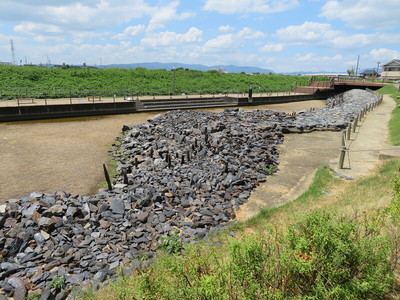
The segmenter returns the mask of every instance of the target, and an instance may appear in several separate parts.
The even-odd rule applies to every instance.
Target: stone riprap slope
[[[297,115],[295,119],[289,120],[283,125],[284,129],[284,133],[291,132],[308,132],[316,130],[334,130],[345,129],[350,123],[354,121],[355,117],[361,113],[364,109],[376,104],[379,99],[377,96],[370,92],[364,90],[354,89],[331,98],[327,99],[327,109],[322,109],[302,112]]]
[[[378,98],[368,92],[357,90],[327,101],[331,108],[306,112],[291,116],[275,111],[263,111],[243,112],[238,109],[228,109],[221,113],[210,113],[198,111],[172,111],[158,116],[147,123],[131,127],[125,126],[121,137],[117,139],[113,155],[118,161],[118,177],[111,192],[106,190],[89,198],[60,192],[52,194],[34,193],[0,207],[0,288],[17,299],[23,299],[27,290],[44,289],[44,296],[60,292],[60,299],[66,295],[65,288],[89,282],[102,282],[115,275],[118,267],[131,264],[135,267],[141,266],[137,258],[143,255],[151,259],[158,246],[158,239],[177,229],[182,240],[186,242],[202,238],[213,228],[218,228],[235,218],[235,210],[248,199],[252,190],[278,167],[278,145],[283,142],[283,132],[306,132],[314,130],[342,130],[366,107],[377,102]],[[62,291],[50,287],[53,278],[61,280],[64,284]]]

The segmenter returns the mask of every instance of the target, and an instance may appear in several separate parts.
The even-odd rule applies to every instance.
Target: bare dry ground
[[[90,195],[96,193],[98,189],[98,184],[104,180],[102,168],[102,164],[107,163],[110,157],[108,152],[115,139],[120,133],[123,125],[132,125],[145,122],[157,113],[142,113],[138,114],[120,115],[101,117],[66,119],[26,122],[0,123],[0,160],[1,164],[0,181],[0,204],[9,199],[27,196],[33,191],[50,192],[60,190],[83,195]],[[244,108],[244,110],[261,109],[270,109],[290,112],[313,108],[324,108],[324,100],[309,101]],[[304,142],[308,145],[312,143],[330,145],[318,135],[311,141]],[[296,144],[289,144],[291,139],[287,136],[284,147],[291,149],[297,149]],[[223,109],[210,109],[215,112]]]

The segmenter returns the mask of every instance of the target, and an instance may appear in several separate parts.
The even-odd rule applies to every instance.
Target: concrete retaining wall
[[[118,103],[95,103],[73,104],[47,105],[30,106],[8,107],[0,107],[0,121],[6,122],[11,121],[36,120],[41,119],[61,118],[72,117],[94,116],[99,115],[134,113],[136,112],[136,106],[135,102],[122,102]]]
[[[318,93],[320,94],[304,95],[286,95],[282,96],[264,97],[250,98],[252,99],[246,98],[238,98],[238,106],[250,106],[263,105],[274,104],[294,102],[321,99],[326,99],[332,95],[329,93]]]
[[[173,100],[169,107],[164,107],[160,110],[160,106],[155,105],[154,108],[146,109],[137,106],[136,101],[128,102],[94,103],[69,104],[51,105],[35,105],[12,107],[0,107],[0,122],[32,120],[58,118],[91,116],[102,115],[119,114],[134,113],[142,111],[152,111],[182,109],[213,107],[212,103],[205,103],[205,98],[190,99],[185,107],[180,106],[178,108]],[[299,95],[268,96],[251,98],[245,97],[236,98],[228,97],[223,100],[226,104],[226,107],[239,106],[261,105],[304,101],[316,99],[327,99],[330,95],[326,93],[325,94]],[[159,100],[160,105],[165,106],[168,100]],[[225,105],[221,104],[219,106],[223,107]],[[214,98],[209,98],[214,101]],[[198,104],[195,103],[198,99]]]

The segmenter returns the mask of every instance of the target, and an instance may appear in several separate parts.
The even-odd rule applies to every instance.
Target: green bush
[[[365,230],[354,221],[344,219],[334,220],[331,214],[320,212],[314,212],[290,227],[288,234],[288,244],[290,251],[286,253],[288,265],[288,271],[292,280],[288,289],[298,294],[314,296],[318,298],[351,299],[364,299],[381,295],[385,293],[393,282],[393,275],[390,262],[391,244],[388,238],[380,234],[381,228],[375,228],[375,230]]]
[[[382,234],[381,222],[372,221],[368,218],[360,223],[325,212],[312,212],[289,227],[287,233],[267,230],[263,233],[254,235],[241,240],[233,240],[225,246],[212,246],[204,243],[190,246],[181,253],[172,255],[165,253],[147,270],[139,273],[131,280],[121,279],[112,284],[113,294],[122,299],[378,299],[387,293],[394,281],[394,277],[390,262],[392,248],[392,244],[387,236]]]

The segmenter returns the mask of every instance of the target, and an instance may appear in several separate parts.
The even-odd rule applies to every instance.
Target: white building
[[[389,62],[383,65],[383,70],[381,74],[381,76],[385,81],[386,79],[399,80],[400,78],[400,60],[398,59],[394,59]]]

